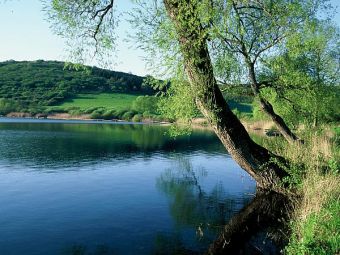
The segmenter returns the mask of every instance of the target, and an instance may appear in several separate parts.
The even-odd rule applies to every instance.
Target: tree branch
[[[92,18],[92,19],[96,19],[94,18],[99,17],[99,21],[97,25],[93,34],[93,37],[95,40],[97,44],[97,34],[98,34],[104,18],[107,14],[113,7],[114,0],[110,0],[110,3],[105,7],[101,9],[96,11]]]

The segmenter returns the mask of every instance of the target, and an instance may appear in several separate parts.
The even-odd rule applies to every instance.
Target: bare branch
[[[99,31],[102,24],[104,18],[107,14],[113,7],[114,0],[110,0],[110,2],[107,6],[102,9],[96,11],[92,18],[95,19],[97,17],[99,17],[99,21],[96,27],[94,32],[93,37],[96,41],[97,43],[97,35]]]

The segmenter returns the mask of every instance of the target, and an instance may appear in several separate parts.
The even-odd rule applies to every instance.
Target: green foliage
[[[286,167],[285,170],[291,175],[288,177],[284,178],[282,182],[283,182],[284,186],[287,186],[292,189],[301,189],[302,187],[304,175],[306,174],[306,170],[305,170],[303,165],[301,164],[290,162],[290,163],[289,167]]]
[[[337,162],[337,160],[333,158],[329,160],[328,161],[328,168],[330,173],[335,175],[340,173],[340,158]]]
[[[142,116],[145,118],[151,118],[152,116],[152,114],[148,111],[144,111],[146,112],[143,112]]]
[[[141,122],[143,120],[143,116],[141,114],[137,114],[133,116],[132,121],[135,122]]]
[[[44,7],[43,9],[48,17],[49,20],[55,33],[64,38],[67,39],[69,50],[69,58],[74,62],[84,64],[88,61],[96,58],[98,63],[103,66],[107,66],[112,63],[113,58],[112,53],[114,52],[116,36],[115,35],[115,30],[118,20],[114,14],[114,5],[108,1],[102,1],[96,0],[92,1],[84,0],[42,0]]]
[[[185,122],[190,122],[190,120],[198,115],[198,110],[195,103],[195,96],[196,92],[192,91],[192,89],[189,83],[182,80],[177,80],[175,79],[171,81],[171,84],[165,96],[160,99],[159,105],[160,111],[162,115],[169,119],[179,119]]]
[[[330,120],[335,120],[340,115],[338,111],[339,97],[338,89],[334,89],[334,78],[326,88],[311,89],[311,86],[303,84],[306,71],[296,74],[296,67],[302,67],[297,63],[293,65],[295,69],[281,68],[280,75],[290,77],[289,85],[278,80],[276,75],[266,75],[275,71],[275,67],[268,65],[271,59],[278,59],[282,56],[283,48],[288,47],[290,52],[299,51],[304,52],[315,62],[316,58],[311,54],[309,49],[319,49],[331,37],[320,35],[319,39],[311,37],[315,42],[312,47],[306,48],[307,42],[296,44],[290,48],[290,43],[295,40],[297,34],[308,41],[309,34],[313,36],[315,32],[308,24],[313,23],[323,23],[318,18],[319,11],[333,11],[326,1],[288,1],[284,0],[274,1],[255,1],[246,0],[237,2],[229,1],[190,1],[190,4],[184,4],[179,10],[180,19],[185,19],[191,26],[186,28],[186,32],[190,34],[191,29],[196,29],[196,24],[188,22],[185,18],[192,8],[196,9],[203,29],[202,37],[207,40],[216,78],[220,81],[221,87],[227,98],[236,95],[248,95],[253,92],[249,88],[248,65],[251,63],[255,65],[255,75],[261,87],[261,95],[273,103],[275,111],[284,117],[289,124],[298,124],[302,119],[306,122]],[[189,80],[183,73],[183,65],[177,38],[174,27],[167,15],[162,1],[148,1],[138,0],[138,6],[131,15],[131,23],[138,28],[137,34],[133,36],[137,44],[154,58],[149,61],[159,75],[164,74],[163,70],[159,71],[159,66],[166,66],[167,74],[179,80]],[[165,106],[174,107],[167,116],[171,118],[175,116],[188,120],[191,115],[190,107],[185,107],[193,101],[184,96],[171,99],[160,104],[161,110],[165,115],[167,111]],[[329,60],[333,61],[339,59],[333,53],[332,58],[322,58],[319,62],[324,70],[330,70]],[[254,110],[255,119],[267,119],[260,111],[258,106]],[[184,108],[189,108],[189,113],[185,114]],[[190,91],[193,96],[198,91]],[[171,91],[167,93],[169,98],[169,94],[176,95]],[[190,58],[194,62],[200,60]],[[324,38],[324,42],[321,42],[320,38]],[[325,80],[331,81],[326,76]],[[336,50],[340,47],[332,47]],[[184,81],[183,86],[187,86]],[[294,89],[290,89],[293,84]]]
[[[166,80],[162,80],[156,79],[153,77],[149,75],[148,75],[144,78],[143,82],[142,87],[148,89],[146,88],[151,88],[156,91],[158,91],[157,94],[163,95],[166,91],[166,90],[169,86],[170,85],[168,81]]]
[[[11,112],[20,111],[21,107],[20,106],[16,101],[9,99],[0,99],[0,115],[5,115]]]
[[[253,106],[252,111],[252,115],[254,120],[269,120],[269,116],[266,115],[262,110],[259,104],[258,99],[255,98],[253,103],[252,106]]]
[[[139,96],[133,101],[132,105],[132,109],[133,109],[138,112],[142,113],[147,111],[152,114],[156,114],[158,113],[158,109],[157,105],[159,100],[159,98],[152,96]]]
[[[340,247],[340,236],[339,232],[340,226],[340,204],[339,199],[335,196],[327,202],[320,212],[311,214],[304,221],[302,225],[300,222],[293,226],[293,234],[289,244],[286,248],[285,253],[288,255],[302,255],[306,254],[313,255],[332,255],[338,254]]]
[[[136,113],[135,111],[129,111],[125,112],[122,116],[122,119],[125,120],[131,120]]]
[[[340,55],[339,46],[339,33],[337,29],[331,25],[320,21],[314,21],[305,24],[301,32],[289,37],[280,55],[273,57],[267,62],[267,79],[271,79],[275,80],[272,87],[262,89],[261,93],[273,103],[279,114],[285,117],[289,122],[297,124],[302,118],[307,123],[316,125],[322,122],[339,121],[340,111],[338,106],[340,103],[340,78],[338,73],[339,65],[338,59]]]
[[[18,104],[22,105],[25,110],[33,106],[44,106],[60,104],[66,100],[73,98],[82,93],[101,93],[105,92],[110,93],[116,92],[132,94],[153,94],[154,92],[152,88],[143,87],[143,78],[135,75],[101,69],[95,67],[91,68],[89,66],[90,73],[83,71],[79,71],[72,69],[64,69],[64,62],[48,61],[44,61],[40,60],[31,62],[24,61],[24,62],[9,61],[0,63],[0,98],[3,98],[14,101]],[[62,107],[79,106],[76,104],[66,104]],[[99,102],[100,104],[95,106],[106,106],[101,104],[105,102]],[[109,102],[104,103],[109,105]],[[86,107],[82,105],[79,107]]]
[[[112,109],[108,109],[110,110],[106,110],[102,115],[102,118],[106,120],[117,119],[117,117],[116,110]]]
[[[103,110],[102,109],[98,109],[91,113],[90,118],[93,119],[102,119],[103,114]]]
[[[165,10],[163,1],[158,0],[154,1],[140,0],[135,0],[136,7],[129,13],[131,26],[135,28],[135,31],[130,36],[136,46],[143,49],[143,51],[147,52],[145,59],[150,69],[159,77],[172,77],[176,71],[177,65],[182,63],[182,58],[179,52],[179,46],[177,38],[177,34],[171,21]],[[152,80],[151,84],[155,82]]]

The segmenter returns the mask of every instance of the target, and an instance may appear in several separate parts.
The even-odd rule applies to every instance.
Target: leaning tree
[[[256,180],[258,187],[269,190],[282,191],[281,180],[288,175],[285,159],[278,156],[253,141],[240,121],[231,110],[222,94],[214,72],[214,58],[213,51],[209,45],[211,33],[211,18],[216,23],[216,14],[211,14],[208,6],[232,3],[237,1],[191,0],[169,0],[153,1],[158,19],[145,21],[156,28],[156,33],[160,31],[168,31],[172,38],[173,48],[177,50],[177,55],[171,59],[177,62],[182,70],[181,85],[189,87],[192,98],[200,111],[204,115],[219,138],[234,160]],[[95,48],[94,54],[101,57],[112,49],[115,41],[114,30],[116,26],[114,7],[114,0],[55,0],[51,1],[45,0],[45,7],[57,33],[71,39],[74,55],[84,61],[84,56],[91,56],[88,49]],[[290,8],[308,8],[309,1],[299,1],[279,1],[283,4],[289,4]],[[244,0],[238,1],[245,6],[260,2],[266,5],[276,2],[264,0],[258,1]],[[252,47],[257,50],[257,55],[265,49],[271,45],[261,44],[257,45],[255,41]],[[252,73],[254,66],[254,59],[245,59],[250,71],[250,78],[255,78]],[[258,83],[255,79],[252,83],[254,93],[258,93]],[[234,7],[234,15],[240,15],[235,12],[242,9],[242,5]],[[290,21],[286,19],[286,24],[280,20],[280,26],[288,25]],[[161,40],[157,42],[166,46],[167,42]],[[224,15],[229,15],[228,11],[233,11],[227,8]],[[145,10],[152,16],[152,10]],[[143,25],[143,16],[140,16],[140,21]],[[240,18],[237,26],[241,29]],[[261,36],[267,35],[261,31]],[[145,39],[150,34],[144,34]],[[274,42],[279,39],[271,38]]]

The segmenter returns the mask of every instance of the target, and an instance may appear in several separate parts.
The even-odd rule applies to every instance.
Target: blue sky
[[[65,44],[62,39],[53,34],[45,17],[41,10],[42,6],[39,0],[13,0],[4,2],[0,0],[0,61],[12,59],[17,60],[35,60],[39,59],[50,60],[66,60]],[[131,30],[127,22],[122,21],[117,32],[119,37],[116,55],[117,59],[114,69],[118,71],[131,72],[135,74],[142,75],[150,73],[146,68],[142,58],[144,53],[140,50],[134,49],[133,46],[124,41],[129,30]],[[129,11],[133,6],[129,0],[115,0],[120,11]],[[338,12],[334,21],[339,25],[340,23],[340,16]],[[332,0],[333,5],[338,6],[340,5],[337,0]],[[88,63],[93,65],[96,63]]]
[[[35,60],[39,59],[50,60],[67,60],[67,55],[64,42],[61,38],[53,34],[42,10],[42,6],[39,0],[17,0],[7,1],[4,3],[0,0],[0,61],[8,60],[12,59],[17,60]],[[114,69],[118,71],[131,72],[135,74],[144,75],[150,72],[145,69],[145,64],[142,59],[143,53],[141,50],[134,49],[133,45],[129,44],[125,41],[128,31],[130,30],[129,23],[121,21],[117,33],[119,37],[117,44],[116,61]],[[129,11],[133,6],[129,0],[115,0],[120,11]],[[88,63],[92,65],[97,63]]]

